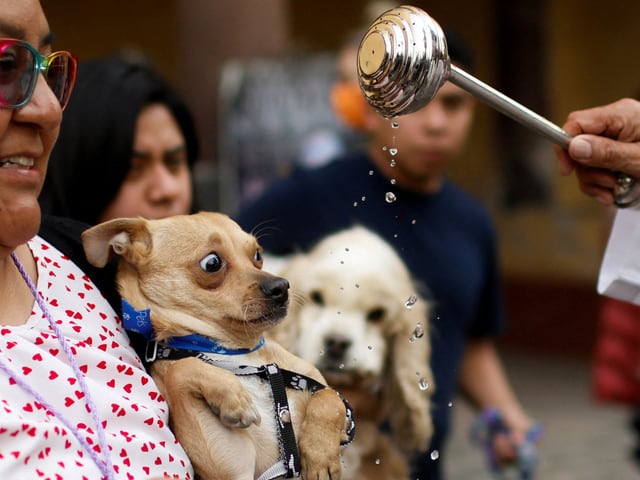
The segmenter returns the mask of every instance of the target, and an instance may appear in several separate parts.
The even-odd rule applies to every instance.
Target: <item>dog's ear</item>
[[[427,301],[421,298],[410,308],[403,308],[395,320],[403,327],[390,339],[391,363],[388,372],[387,384],[390,390],[392,412],[390,418],[395,439],[405,451],[410,452],[417,450],[424,451],[428,446],[433,430],[430,407],[430,399],[435,389],[430,363],[430,341],[428,319],[430,307]]]
[[[148,226],[148,221],[142,218],[118,218],[97,225],[88,229],[82,233],[82,241],[86,257],[91,264],[98,267],[104,267],[113,253],[122,256],[129,262],[135,264],[142,258],[146,257],[152,248],[152,238]]]

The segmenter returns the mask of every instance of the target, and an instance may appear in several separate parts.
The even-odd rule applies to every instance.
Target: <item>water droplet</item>
[[[345,247],[345,251],[348,252],[350,251],[349,247]]]
[[[411,295],[405,302],[404,306],[406,307],[404,308],[410,309],[414,306],[418,299],[416,295]]]
[[[420,390],[425,391],[429,388],[430,385],[429,384],[424,378],[420,378],[418,382],[418,387],[419,385]]]
[[[397,122],[392,122],[391,126],[393,126],[391,127],[395,129],[399,128],[399,123]]]
[[[339,369],[342,369],[340,370],[344,369],[345,366],[344,363],[342,363],[339,365]]]
[[[397,165],[397,161],[396,163],[395,159],[392,159],[390,162],[390,166],[391,168],[395,168]]]
[[[449,409],[450,408],[453,407],[453,403],[451,400],[448,404]]]
[[[388,147],[387,146],[383,146],[382,149],[383,151],[387,151],[388,149]]]
[[[374,175],[374,171],[372,170],[371,170],[368,172],[370,176],[373,176]]]
[[[355,284],[355,288],[359,288],[360,287],[359,284]]]
[[[375,460],[375,464],[378,465],[380,465],[381,461],[379,458],[376,458]]]
[[[435,461],[436,460],[439,458],[439,451],[437,450],[433,450],[430,455],[430,458]]]
[[[421,323],[418,323],[415,328],[410,338],[410,342],[413,343],[418,339],[423,337],[425,332],[424,333],[424,328]],[[406,307],[409,308],[411,307]]]
[[[412,225],[415,225],[417,221],[415,220],[417,219],[413,219],[411,222]]]
[[[391,179],[390,182],[393,186],[394,185],[396,184],[396,179]]]
[[[398,153],[398,149],[396,148],[390,148],[389,151],[390,155],[394,156]]]
[[[358,202],[356,201],[353,202],[353,207],[357,207],[358,206]]]
[[[392,203],[396,201],[397,199],[394,193],[392,192],[387,192],[385,195],[385,201],[388,203]]]
[[[372,345],[368,345],[368,350],[373,350],[373,346]]]
[[[361,199],[363,202],[366,200],[366,196],[362,196]]]

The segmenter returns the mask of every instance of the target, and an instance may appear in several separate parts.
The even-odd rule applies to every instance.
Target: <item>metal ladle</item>
[[[389,118],[414,112],[424,107],[447,80],[469,92],[495,109],[545,137],[566,150],[572,137],[561,128],[506,96],[450,63],[445,35],[439,24],[424,11],[416,7],[405,5],[386,11],[373,22],[363,37],[358,50],[357,66],[361,89],[368,102],[385,117]],[[640,202],[640,187],[633,178],[618,171],[614,196],[617,207],[628,207]]]

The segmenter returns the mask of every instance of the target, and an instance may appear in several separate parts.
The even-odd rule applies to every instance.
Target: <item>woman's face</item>
[[[192,198],[191,176],[187,159],[186,142],[176,121],[167,107],[160,103],[154,103],[142,109],[137,119],[134,140],[134,146],[130,170],[116,196],[101,215],[98,221],[105,221],[113,218],[142,216],[151,220],[179,214],[188,214],[191,208]]]
[[[62,114],[60,104],[42,76],[38,74],[38,80],[33,94],[28,104],[16,109],[0,107],[0,258],[35,235],[40,224],[40,210],[37,199],[44,181],[49,156],[58,134]],[[38,0],[0,0],[0,38],[14,38],[28,42],[43,55],[50,54],[52,36],[46,19]]]

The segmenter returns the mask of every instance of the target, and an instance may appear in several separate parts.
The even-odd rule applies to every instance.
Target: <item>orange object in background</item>
[[[359,130],[363,130],[365,125],[365,111],[367,104],[358,84],[349,82],[339,81],[333,87],[330,93],[330,99],[334,110],[340,120],[350,127]]]

